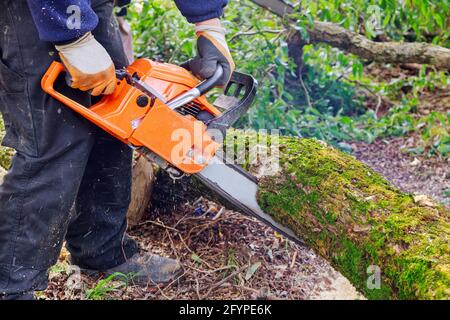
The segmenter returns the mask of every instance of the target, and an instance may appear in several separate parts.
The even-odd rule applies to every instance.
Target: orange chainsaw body
[[[109,133],[129,145],[136,148],[145,147],[173,166],[188,174],[200,172],[207,165],[209,160],[214,156],[220,145],[211,138],[204,123],[189,115],[184,115],[170,108],[163,102],[153,97],[147,96],[139,89],[129,84],[125,79],[119,80],[113,95],[103,96],[99,102],[89,107],[84,106],[60,93],[54,89],[54,82],[65,70],[61,63],[54,61],[42,79],[42,87],[45,92],[66,105]],[[199,80],[194,77],[190,72],[181,67],[169,64],[156,62],[146,59],[138,59],[127,68],[128,74],[137,74],[140,80],[154,89],[168,101],[191,89],[199,84]],[[202,96],[193,101],[197,109],[208,111],[212,116],[218,116],[222,113],[207,101],[206,97]],[[142,100],[148,102],[146,106],[142,106]]]

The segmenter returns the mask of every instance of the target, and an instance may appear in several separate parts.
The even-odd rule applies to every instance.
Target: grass
[[[85,296],[86,300],[106,300],[111,299],[111,293],[119,292],[119,290],[127,287],[130,280],[132,279],[133,275],[128,275],[121,273],[117,272],[112,274],[106,278],[101,280],[92,288],[87,290]]]

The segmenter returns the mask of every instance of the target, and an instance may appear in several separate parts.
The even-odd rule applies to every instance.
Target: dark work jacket
[[[78,38],[95,28],[98,23],[98,18],[91,6],[91,0],[27,0],[30,9],[41,40],[56,43],[65,42],[69,42]],[[223,14],[223,9],[229,0],[175,0],[176,5],[189,22],[193,23],[219,17]],[[124,5],[130,2],[130,0],[119,0],[118,5]]]

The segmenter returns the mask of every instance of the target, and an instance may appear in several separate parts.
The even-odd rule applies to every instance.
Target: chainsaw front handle
[[[218,65],[216,70],[214,74],[212,76],[201,83],[196,87],[200,92],[200,96],[205,94],[209,91],[217,86],[224,73],[223,67],[220,65]],[[189,71],[191,71],[190,66],[190,61],[192,60],[189,60],[179,65]]]
[[[205,80],[195,87],[176,97],[167,103],[167,106],[173,110],[186,104],[205,94],[215,87],[216,87],[223,75],[224,71],[222,66],[219,64],[213,76]],[[181,63],[181,67],[185,68],[186,70],[190,71],[189,65],[189,61],[182,64]]]
[[[246,113],[253,102],[256,94],[258,83],[251,75],[245,74],[236,71],[232,73],[230,80],[224,89],[224,93],[217,99],[215,105],[225,110],[223,114],[206,122],[208,129],[219,129],[224,137],[227,129],[229,129],[240,117]],[[219,65],[214,75],[200,84],[196,88],[200,91],[200,95],[203,95],[216,86],[222,77],[223,73],[223,68]],[[182,67],[190,71],[190,59],[180,65]]]

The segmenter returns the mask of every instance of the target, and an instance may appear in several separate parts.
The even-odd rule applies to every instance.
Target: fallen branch
[[[176,233],[180,233],[180,231],[178,229],[168,226],[165,225],[161,222],[151,220],[147,220],[138,224],[137,226],[141,226],[143,225],[150,224],[161,227],[162,228],[172,231]]]
[[[308,29],[310,38],[309,43],[324,43],[356,55],[367,60],[385,63],[403,64],[406,63],[415,63],[432,65],[439,69],[446,70],[450,70],[450,49],[427,43],[411,42],[413,43],[387,42],[374,42],[361,35],[346,29],[336,24],[316,21],[313,28]]]
[[[313,27],[307,29],[310,39],[306,44],[324,43],[365,59],[385,63],[392,63],[396,64],[413,63],[433,65],[438,69],[446,70],[450,70],[450,49],[427,43],[411,42],[413,43],[389,42],[375,42],[359,34],[344,28],[337,24],[327,22],[315,21]],[[294,8],[280,0],[252,0],[254,3],[267,9],[279,16],[283,17],[294,12]]]
[[[236,270],[218,282],[212,285],[205,288],[200,289],[200,291],[204,291],[204,290],[208,289],[207,293],[205,294],[204,298],[207,298],[213,290],[219,287],[242,272],[250,266],[251,265],[244,265],[244,266]]]

